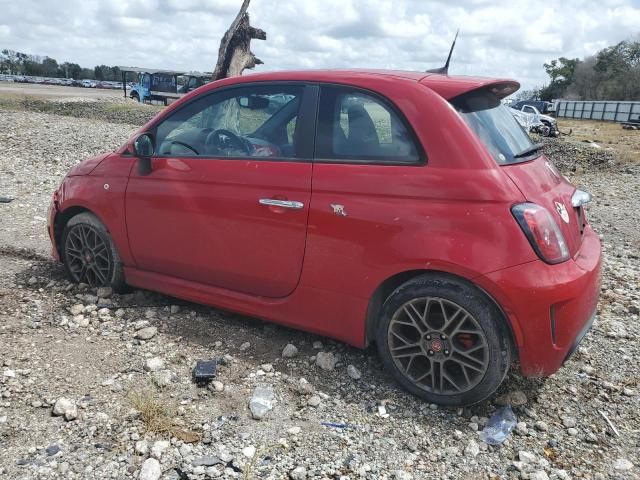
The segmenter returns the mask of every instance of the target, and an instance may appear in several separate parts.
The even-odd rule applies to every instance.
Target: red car
[[[431,402],[450,405],[472,404],[488,397],[498,388],[514,359],[525,376],[549,376],[567,360],[589,328],[594,317],[600,288],[601,250],[599,239],[586,221],[583,206],[591,198],[562,177],[499,101],[520,87],[513,81],[406,72],[353,70],[264,73],[226,79],[203,86],[166,108],[117,151],[89,159],[73,167],[53,196],[48,227],[55,257],[64,263],[73,281],[118,288],[127,284],[261,318],[338,339],[361,348],[375,342],[386,367],[405,389]]]

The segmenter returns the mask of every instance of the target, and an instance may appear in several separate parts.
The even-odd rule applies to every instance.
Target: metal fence
[[[556,117],[599,120],[604,120],[621,122],[636,121],[640,120],[640,102],[622,101],[572,101],[560,100],[556,102]]]

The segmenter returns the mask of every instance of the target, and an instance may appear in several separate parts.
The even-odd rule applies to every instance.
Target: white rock
[[[61,397],[57,400],[54,405],[52,412],[53,416],[63,416],[68,421],[74,420],[77,416],[77,408],[74,402],[66,398]]]
[[[479,445],[473,440],[471,440],[466,446],[464,450],[465,457],[466,456],[472,458],[476,457],[479,453],[480,452]]]
[[[251,346],[250,342],[244,342],[244,343],[240,345],[239,349],[240,351],[244,351],[248,350]]]
[[[84,305],[80,304],[77,304],[69,308],[69,312],[74,316],[76,316],[84,312]]]
[[[619,458],[615,460],[613,467],[615,470],[622,471],[626,471],[631,470],[634,466],[632,462],[626,459],[623,458]]]
[[[152,326],[148,327],[146,327],[141,329],[136,332],[135,337],[136,339],[145,340],[149,340],[153,338],[157,333],[157,328]]]
[[[149,449],[148,441],[146,440],[140,440],[136,442],[135,447],[135,451],[140,454],[142,455],[146,455],[148,453]]]
[[[323,343],[320,341],[314,341],[313,344],[313,348],[319,350],[323,348]]]
[[[290,358],[295,357],[298,353],[298,349],[292,344],[287,344],[283,350],[282,353],[282,357],[286,358]]]
[[[147,359],[144,366],[144,370],[151,372],[153,372],[161,370],[164,368],[164,362],[162,358],[158,357],[153,357],[148,359]]]
[[[212,388],[217,392],[221,392],[224,390],[224,386],[223,382],[215,380],[211,384]]]
[[[160,459],[164,453],[169,447],[170,446],[170,442],[165,440],[155,441],[151,449],[151,455],[156,458]]]
[[[361,374],[359,370],[353,365],[349,364],[347,368],[347,373],[349,377],[355,380],[359,380],[361,378]]]
[[[546,472],[542,470],[541,470],[530,473],[528,477],[529,479],[530,480],[549,480],[549,478]]]
[[[317,407],[319,406],[321,402],[321,398],[315,394],[308,399],[307,404],[312,407]]]
[[[253,458],[256,452],[256,447],[252,446],[248,446],[244,448],[243,447],[242,452],[245,457],[249,459]]]
[[[180,311],[180,307],[177,305],[171,305],[170,309],[170,313],[172,314],[176,314]]]
[[[139,476],[139,480],[157,480],[161,477],[162,472],[160,464],[156,458],[150,458],[145,460],[141,468]]]
[[[316,356],[316,363],[322,370],[330,371],[334,369],[336,364],[338,360],[336,356],[331,352],[326,352],[320,351]]]
[[[83,315],[79,315],[73,318],[74,322],[78,324],[79,327],[85,328],[89,326],[90,322],[89,318],[88,318]]]
[[[289,472],[289,477],[293,480],[303,480],[307,478],[307,472],[306,468],[302,466],[298,466]]]
[[[297,426],[292,426],[294,427],[289,428],[287,432],[291,435],[298,435],[301,431],[301,427]]]
[[[518,453],[518,457],[520,461],[526,464],[528,464],[536,462],[536,458],[535,455],[529,452],[525,451],[519,451]]]
[[[14,378],[16,375],[15,376],[15,371],[11,369],[5,369],[3,373],[3,376],[10,378]]]

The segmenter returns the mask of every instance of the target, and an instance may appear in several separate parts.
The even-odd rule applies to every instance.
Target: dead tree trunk
[[[250,0],[244,0],[240,10],[238,14],[233,22],[222,38],[220,45],[217,63],[212,76],[213,81],[228,77],[241,75],[244,69],[253,69],[255,65],[264,63],[256,57],[250,50],[250,43],[252,39],[266,40],[266,32],[260,29],[255,28],[250,25],[249,16],[247,12]]]

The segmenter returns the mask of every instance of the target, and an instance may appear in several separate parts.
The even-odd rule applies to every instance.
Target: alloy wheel
[[[469,391],[481,382],[487,370],[489,362],[489,346],[484,332],[479,323],[472,315],[459,305],[447,299],[436,297],[414,298],[401,306],[394,314],[389,324],[387,339],[390,354],[397,368],[414,384],[425,391],[441,395],[454,395]]]
[[[97,230],[91,226],[84,224],[78,224],[71,228],[67,234],[65,244],[65,258],[70,274],[76,282],[88,284],[92,286],[102,286],[108,284],[112,271],[112,257],[110,247],[103,239]]]

